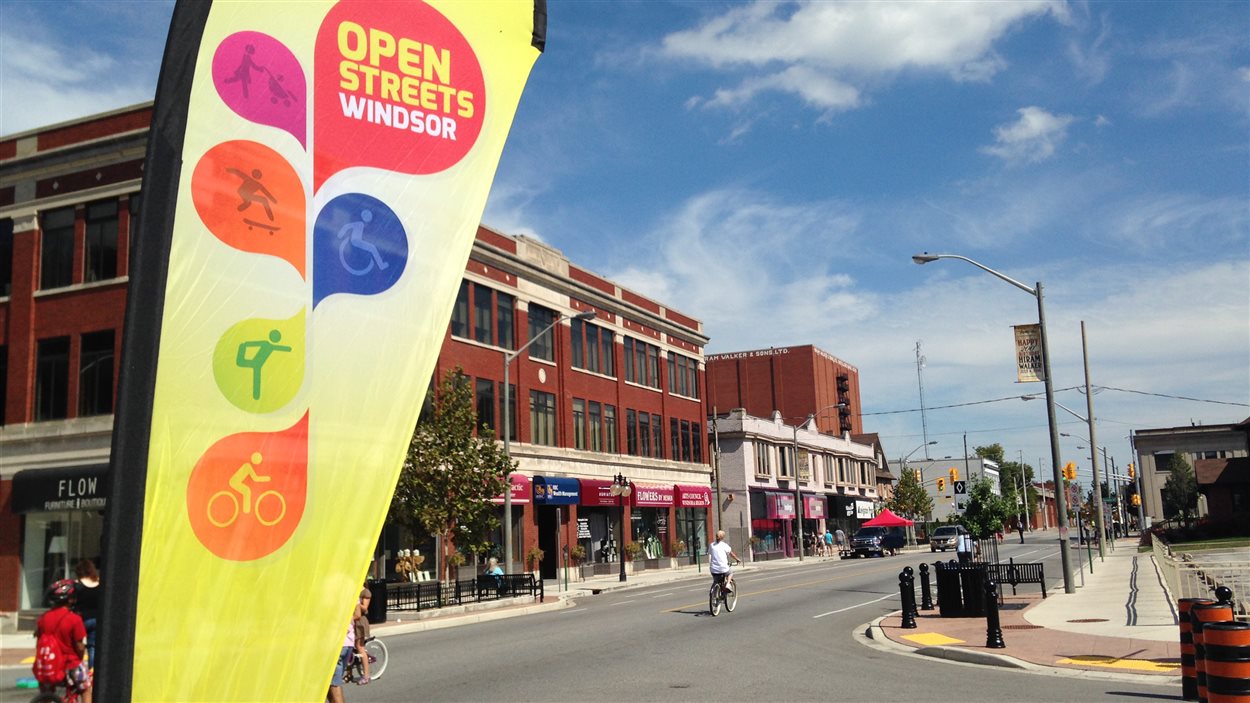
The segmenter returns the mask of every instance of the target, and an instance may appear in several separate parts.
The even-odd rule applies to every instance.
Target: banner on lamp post
[[[1022,383],[1044,381],[1043,359],[1040,324],[1014,325],[1015,348],[1017,363],[1017,382]]]

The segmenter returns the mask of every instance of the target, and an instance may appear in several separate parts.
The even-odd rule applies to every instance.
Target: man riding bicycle
[[[728,543],[724,541],[725,533],[722,529],[716,532],[716,539],[708,548],[710,570],[714,583],[721,583],[728,592],[733,590],[732,570],[730,564],[731,559],[735,562],[742,561]]]

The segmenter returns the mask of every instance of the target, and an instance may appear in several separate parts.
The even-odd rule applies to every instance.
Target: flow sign
[[[952,482],[954,494],[957,495],[967,495],[967,480],[958,480],[953,482]]]

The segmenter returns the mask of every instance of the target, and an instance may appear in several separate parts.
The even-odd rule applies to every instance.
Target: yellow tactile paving
[[[1055,663],[1088,666],[1096,666],[1117,669],[1123,669],[1167,673],[1172,673],[1181,667],[1178,663],[1161,662],[1149,660],[1135,659],[1129,659],[1092,655],[1086,655],[1060,659]]]
[[[903,638],[925,646],[933,646],[964,643],[965,641],[937,633],[920,633],[912,635],[902,635]]]

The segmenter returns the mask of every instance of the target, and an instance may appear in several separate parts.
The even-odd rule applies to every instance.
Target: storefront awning
[[[513,505],[524,504],[530,504],[531,489],[531,482],[529,477],[517,473],[513,473],[509,475],[511,494],[511,501]],[[503,493],[490,501],[494,504],[501,504],[505,503]]]
[[[13,477],[12,490],[12,511],[16,514],[36,512],[104,510],[108,488],[108,465],[93,466],[58,469],[29,469],[17,472]]]
[[[578,479],[566,477],[551,477],[535,476],[532,483],[534,504],[539,505],[578,505],[580,495]]]
[[[702,486],[675,485],[675,503],[677,507],[684,508],[704,508],[711,507],[712,503],[712,492],[710,487]]]
[[[823,519],[827,517],[826,510],[826,502],[824,496],[803,496],[804,508],[805,517],[809,519]]]
[[[614,507],[618,505],[618,497],[611,494],[611,489],[614,484],[612,480],[596,479],[579,479],[581,493],[578,505],[592,507]]]
[[[793,494],[785,493],[770,492],[765,494],[766,499],[767,517],[770,519],[793,519],[795,515],[795,502]]]
[[[673,505],[674,497],[674,485],[645,485],[634,483],[631,499],[634,506],[639,507],[667,507]]]

